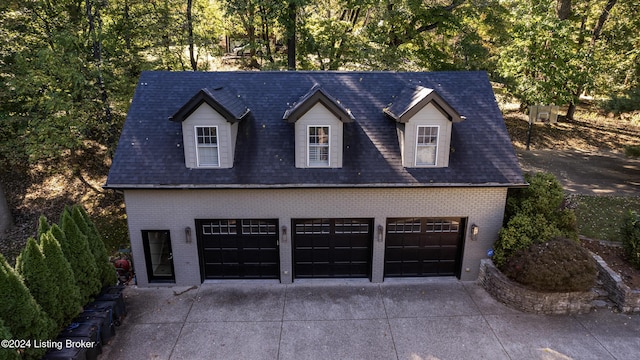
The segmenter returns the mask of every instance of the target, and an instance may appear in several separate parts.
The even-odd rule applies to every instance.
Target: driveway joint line
[[[393,349],[396,356],[396,359],[399,359],[399,356],[393,331],[392,326],[391,328],[390,320],[386,307],[385,299],[382,293],[382,287],[381,285],[377,285],[378,290],[377,293],[379,294],[382,304],[384,311],[387,324],[389,328],[389,331],[391,339],[393,345]]]

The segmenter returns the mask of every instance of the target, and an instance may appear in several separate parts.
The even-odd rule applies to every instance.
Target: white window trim
[[[416,125],[415,137],[414,158],[414,163],[416,167],[434,167],[438,166],[439,141],[441,133],[439,125]],[[437,130],[436,142],[435,147],[435,159],[434,164],[418,164],[418,147],[419,133],[419,129],[424,127],[425,128],[431,128],[435,127]]]
[[[331,125],[307,125],[306,134],[305,133],[306,139],[306,155],[307,167],[314,168],[326,168],[331,167]],[[328,160],[326,165],[311,165],[310,156],[310,150],[309,152],[310,146],[309,137],[310,133],[309,132],[312,127],[316,128],[325,127],[328,129],[327,140],[328,140],[327,144],[328,152],[327,156]]]
[[[194,128],[194,141],[196,153],[196,161],[197,167],[202,168],[219,168],[221,165],[220,153],[219,146],[220,148],[219,133],[218,126],[200,125],[196,125]],[[217,154],[218,164],[216,165],[208,165],[210,164],[201,165],[198,150],[199,150],[198,135],[198,128],[215,128],[216,136],[216,146],[215,146]]]

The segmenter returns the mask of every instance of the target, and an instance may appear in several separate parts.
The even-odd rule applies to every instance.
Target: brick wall
[[[281,283],[292,283],[292,269],[291,218],[350,217],[374,218],[374,230],[379,225],[386,226],[386,219],[390,217],[459,217],[467,219],[467,229],[473,224],[477,224],[479,228],[477,239],[473,241],[468,235],[464,240],[461,280],[473,280],[477,278],[481,259],[486,257],[486,253],[495,240],[502,223],[507,188],[419,188],[385,189],[377,188],[337,189],[326,188],[322,189],[230,189],[206,190],[126,190],[125,197],[132,250],[135,262],[138,284],[142,286],[148,285],[141,232],[143,230],[170,230],[177,285],[192,285],[201,283],[197,244],[195,237],[195,219],[220,218],[262,218],[279,219],[279,225],[288,227],[286,239],[280,232]],[[384,238],[380,242],[376,234],[373,244],[372,269],[372,282],[383,282],[384,248]],[[187,243],[184,230],[187,226],[192,229],[192,241]]]

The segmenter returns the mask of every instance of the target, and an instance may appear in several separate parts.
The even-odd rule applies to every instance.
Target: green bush
[[[65,257],[69,262],[74,272],[76,283],[80,292],[83,303],[87,303],[90,299],[100,291],[102,287],[98,274],[98,269],[94,258],[92,254],[86,237],[78,227],[67,208],[62,215],[60,226],[65,236],[61,240],[56,234],[56,239],[59,241]],[[52,228],[54,230],[55,224]]]
[[[116,273],[113,265],[110,261],[103,241],[96,227],[84,209],[81,206],[77,205],[72,208],[72,216],[77,225],[87,238],[88,243],[98,269],[99,278],[103,287],[114,285],[117,281]]]
[[[572,210],[564,208],[564,192],[560,183],[553,175],[546,173],[537,173],[533,175],[526,174],[525,179],[530,185],[523,189],[513,189],[509,191],[505,211],[505,225],[500,231],[498,239],[494,245],[493,261],[499,267],[503,266],[510,256],[517,251],[524,249],[535,243],[542,243],[558,237],[564,237],[577,240],[577,223],[575,215]]]
[[[634,211],[629,211],[626,216],[624,222],[621,233],[622,233],[622,240],[625,253],[630,263],[637,268],[640,269],[640,214]]]
[[[567,239],[556,239],[543,243],[535,243],[524,249],[516,251],[507,261],[502,269],[503,273],[513,280],[538,291],[551,292],[586,291],[594,286],[597,278],[598,272],[595,261],[590,255],[578,242]]]
[[[15,339],[46,340],[55,338],[56,328],[51,320],[34,299],[20,277],[8,263],[2,254],[0,254],[0,317],[8,329]],[[24,357],[28,359],[39,359],[44,353],[44,349],[29,348],[24,351]]]
[[[0,347],[0,360],[18,360],[20,357],[18,353],[15,349],[6,348],[4,347]],[[1,318],[0,320],[0,339],[14,339],[9,330],[4,324]]]
[[[624,152],[626,156],[632,158],[636,158],[640,157],[640,145],[628,145],[624,147]]]
[[[562,232],[556,227],[549,223],[547,219],[540,214],[536,215],[518,214],[511,219],[506,227],[502,228],[499,233],[499,238],[494,247],[494,256],[492,258],[497,267],[501,268],[509,258],[513,254],[517,251],[524,249],[536,243],[547,241],[554,238],[562,236]]]
[[[34,238],[29,238],[25,247],[16,260],[16,271],[22,276],[24,283],[36,301],[41,307],[44,312],[52,319],[58,328],[62,327],[64,318],[62,310],[59,306],[59,289],[53,273],[48,268],[40,248]]]
[[[40,237],[40,246],[48,269],[52,274],[58,286],[60,296],[58,300],[58,305],[63,315],[62,327],[67,324],[81,312],[83,303],[81,297],[80,292],[75,280],[75,276],[70,264],[65,257],[58,241],[52,232],[57,231],[52,228]],[[61,231],[56,224],[54,227],[61,233]]]

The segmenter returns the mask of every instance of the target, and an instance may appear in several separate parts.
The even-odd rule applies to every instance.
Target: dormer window
[[[292,104],[285,112],[282,119],[294,124],[295,142],[295,167],[300,168],[342,168],[343,136],[344,123],[349,123],[355,120],[350,111],[340,101],[329,94],[316,83],[309,91]]]
[[[401,91],[390,105],[383,109],[384,113],[396,122],[396,126],[403,166],[408,168],[421,167],[448,167],[452,129],[452,124],[465,119],[434,90],[418,86],[408,86]]]
[[[308,167],[328,167],[330,164],[330,126],[308,126]]]
[[[219,154],[217,134],[217,127],[213,126],[211,127],[197,126],[195,127],[196,139],[196,147],[198,167],[219,167]]]
[[[415,162],[417,166],[433,166],[437,165],[438,141],[439,126],[417,126],[417,133],[416,156]]]
[[[184,147],[185,167],[193,169],[202,168],[209,169],[213,168],[222,169],[233,168],[236,142],[238,132],[239,122],[249,116],[250,110],[244,105],[242,100],[234,91],[227,87],[217,87],[211,89],[207,88],[201,90],[176,112],[170,119],[181,123]]]

